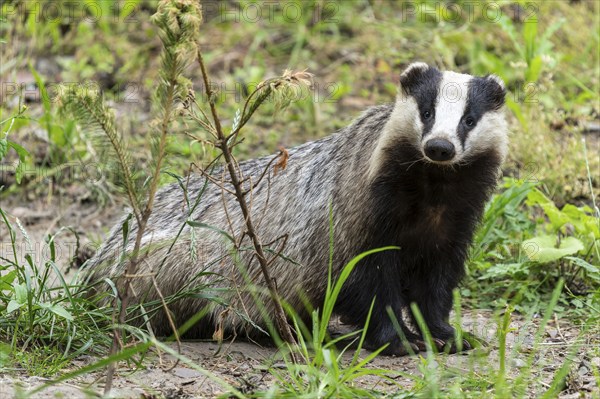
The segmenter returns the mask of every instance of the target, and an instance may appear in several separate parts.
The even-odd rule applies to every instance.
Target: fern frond
[[[138,222],[141,215],[140,206],[139,191],[136,186],[134,173],[131,168],[128,153],[121,137],[116,127],[114,113],[104,102],[103,97],[99,92],[87,89],[69,89],[64,87],[60,99],[62,112],[66,112],[74,118],[82,129],[98,138],[103,142],[108,139],[108,144],[115,156],[119,170],[122,175],[126,191],[135,216]]]

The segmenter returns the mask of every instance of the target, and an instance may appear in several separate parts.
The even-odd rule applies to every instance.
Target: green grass
[[[22,259],[23,252],[17,237],[16,228],[20,231],[27,246],[25,253],[35,253],[31,241],[24,228],[17,221],[17,227],[13,226],[2,209],[0,211],[3,225],[9,234],[12,256],[0,258],[0,338],[7,343],[5,350],[9,355],[9,359],[4,360],[4,367],[22,369],[32,375],[52,376],[76,357],[86,353],[102,354],[108,343],[107,331],[112,311],[99,306],[83,294],[88,289],[75,280],[68,282],[56,262],[56,250],[55,241],[59,235],[49,236],[42,250],[49,255],[48,260],[38,260],[28,254]]]

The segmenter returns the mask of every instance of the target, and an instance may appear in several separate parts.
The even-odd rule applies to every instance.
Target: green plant
[[[18,113],[4,120],[0,120],[0,128],[4,129],[3,125],[10,123],[6,129],[2,131],[3,136],[0,140],[0,162],[4,159],[11,148],[15,151],[18,157],[18,162],[15,170],[16,182],[19,184],[23,176],[23,166],[29,154],[27,150],[15,142],[8,140],[8,136],[16,120],[25,119],[24,114],[27,108],[25,107],[21,107]]]
[[[43,108],[43,114],[38,120],[39,125],[46,130],[51,147],[50,149],[49,160],[41,160],[53,165],[58,165],[67,161],[66,150],[69,149],[71,157],[79,155],[71,152],[80,141],[76,135],[75,122],[73,119],[60,120],[56,110],[52,105],[51,95],[46,88],[44,80],[31,64],[29,66],[30,71],[34,77],[40,92],[40,96]]]
[[[30,372],[45,375],[52,375],[71,360],[83,353],[94,351],[101,353],[108,345],[105,328],[110,320],[110,312],[105,308],[98,308],[96,304],[81,294],[86,288],[73,281],[67,281],[57,265],[56,260],[57,253],[56,240],[60,232],[52,236],[48,236],[44,246],[36,248],[25,230],[17,219],[17,229],[23,237],[23,242],[17,240],[17,232],[4,211],[0,208],[2,223],[7,230],[12,252],[10,258],[0,257],[0,330],[3,341],[8,342],[12,361],[16,361]],[[45,254],[48,258],[42,259]]]
[[[542,342],[547,326],[553,315],[563,288],[562,281],[559,281],[552,293],[542,320],[535,322],[531,347],[524,351],[521,343],[514,343],[512,349],[508,346],[508,335],[516,331],[511,326],[514,311],[510,306],[496,313],[496,333],[490,345],[497,346],[499,351],[497,359],[491,357],[487,350],[477,350],[468,357],[461,359],[454,359],[438,356],[434,358],[430,352],[422,361],[420,369],[424,376],[414,390],[418,398],[432,398],[455,397],[476,398],[480,397],[493,398],[524,398],[535,392],[538,397],[555,397],[560,391],[565,377],[573,364],[572,356],[580,349],[580,343],[573,344],[569,351],[569,355],[552,376],[552,384],[540,385],[538,379],[534,372],[540,365],[534,365],[539,355],[545,351]],[[420,319],[418,309],[414,309],[418,320]],[[528,320],[533,323],[532,315],[528,315]],[[427,328],[421,319],[422,328]]]
[[[560,277],[566,281],[566,287],[580,296],[593,296],[600,282],[599,255],[599,219],[592,208],[588,206],[577,207],[567,203],[561,210],[536,187],[536,183],[505,178],[504,190],[493,197],[486,209],[484,220],[476,236],[471,257],[472,278],[463,290],[463,295],[470,295],[471,291],[486,292],[485,296],[478,296],[481,304],[491,300],[495,303],[500,295],[500,304],[506,304],[511,297],[517,310],[522,311],[531,307],[545,306],[543,298]],[[492,283],[504,282],[503,286],[499,287]],[[568,300],[561,297],[561,303]]]
[[[541,377],[554,355],[546,349],[557,346],[537,344],[531,348],[509,341],[516,320],[544,335],[537,312],[548,318],[554,313],[563,325],[581,323],[582,338],[590,342],[589,357],[600,356],[597,347],[599,312],[597,214],[593,201],[596,177],[588,173],[589,185],[583,177],[584,166],[578,130],[597,113],[598,85],[597,73],[599,33],[582,27],[597,26],[598,2],[533,2],[499,3],[504,19],[493,23],[480,17],[485,3],[475,5],[473,21],[466,11],[472,2],[413,2],[417,13],[407,19],[408,9],[398,2],[299,2],[304,16],[297,25],[276,12],[274,20],[264,18],[256,23],[210,20],[203,26],[207,34],[199,38],[212,77],[228,84],[261,82],[275,70],[304,61],[318,75],[319,90],[335,81],[335,89],[327,99],[340,101],[334,105],[304,100],[284,118],[272,118],[276,105],[268,101],[247,125],[244,135],[246,145],[235,147],[241,159],[270,153],[280,144],[290,146],[334,131],[368,105],[391,100],[395,92],[396,71],[410,60],[422,60],[452,69],[479,74],[496,73],[506,80],[514,114],[511,158],[506,172],[514,176],[536,163],[536,172],[524,180],[508,179],[488,207],[471,255],[469,279],[456,297],[456,309],[483,307],[497,309],[497,328],[489,348],[472,352],[467,357],[423,354],[406,362],[419,364],[406,386],[388,369],[382,381],[393,385],[362,386],[356,381],[374,365],[363,364],[348,347],[338,351],[321,332],[327,318],[316,312],[312,326],[295,325],[301,332],[299,353],[307,362],[270,368],[277,381],[269,392],[254,392],[252,396],[321,396],[470,397],[555,397],[564,386],[578,343],[564,353],[570,360],[553,364],[549,380]],[[9,21],[0,21],[2,40],[3,62],[0,69],[3,81],[10,82],[9,72],[18,69],[22,58],[57,57],[64,80],[75,81],[107,75],[107,85],[125,81],[144,81],[147,88],[155,88],[159,43],[142,10],[136,13],[139,24],[127,26],[102,19],[94,24],[27,18],[25,24],[8,11]],[[0,318],[6,322],[0,329],[5,338],[18,326],[17,342],[28,345],[0,345],[0,366],[10,370],[17,362],[31,364],[27,371],[53,373],[66,365],[74,352],[63,353],[68,335],[63,334],[66,325],[77,328],[82,314],[65,298],[61,283],[47,295],[33,289],[31,296],[43,298],[22,304],[23,290],[16,276],[31,268],[27,260],[1,259]],[[190,127],[173,123],[168,143],[169,171],[159,180],[178,179],[185,196],[185,179],[177,176],[187,170],[191,159],[200,162],[215,158],[219,152],[192,131],[199,140],[189,145],[185,135]],[[160,348],[193,369],[204,372],[196,363],[131,327],[127,327],[139,344],[87,367],[60,376],[53,383],[99,370],[116,361],[136,361],[151,347]],[[41,102],[39,124],[48,131],[62,161],[95,156],[79,146],[73,153],[59,148],[80,139],[63,129],[53,107]],[[24,117],[1,119],[0,158],[13,148],[23,163],[28,155],[18,144],[22,126],[31,122]],[[147,141],[148,130],[142,122],[129,132],[126,127],[133,119],[119,118],[119,130],[130,145],[140,149]],[[240,100],[217,100],[226,133],[235,123]],[[97,324],[81,334],[94,338],[99,331],[106,336],[110,322],[106,320],[107,309],[92,307],[100,313],[93,317]],[[333,18],[309,19],[311,7],[325,5],[334,12]],[[192,295],[207,295],[202,288],[188,286],[165,302]],[[126,162],[145,170],[149,151]],[[446,5],[462,7],[461,18],[447,18]],[[565,286],[554,306],[552,290],[562,276]],[[246,395],[221,380],[222,390],[238,397]],[[134,174],[136,191],[145,192],[144,176]],[[56,303],[74,318],[66,319],[50,309]],[[100,0],[86,2],[107,9],[116,2]],[[156,302],[145,305],[148,316],[164,305]],[[53,336],[39,320],[55,320]],[[589,169],[597,171],[597,157],[591,157]],[[3,11],[20,1],[3,2]],[[17,309],[4,314],[10,300]],[[47,265],[35,264],[42,277]],[[6,101],[0,111],[14,112]],[[20,47],[12,58],[8,46]],[[130,307],[128,314],[139,314],[139,307]],[[600,384],[600,374],[595,366],[596,385]],[[52,265],[47,280],[56,278]],[[32,314],[34,330],[27,329]],[[191,209],[195,198],[185,199]],[[361,332],[350,337],[360,342]],[[526,360],[517,367],[513,360]],[[244,7],[256,2],[239,2]],[[105,356],[106,345],[98,349]],[[123,185],[122,174],[115,179]],[[52,361],[55,348],[61,349]],[[43,386],[29,395],[38,395]]]
[[[600,218],[590,206],[577,207],[571,204],[566,204],[561,210],[537,188],[528,194],[527,205],[541,207],[547,220],[538,220],[538,230],[545,234],[537,235],[523,242],[522,247],[530,260],[541,263],[560,262],[561,267],[569,263],[573,267],[565,277],[569,286],[581,271],[581,277],[600,285],[600,222]]]
[[[312,325],[306,326],[299,320],[292,309],[288,308],[288,313],[292,315],[298,335],[299,351],[302,362],[290,361],[284,352],[285,368],[281,371],[274,367],[270,371],[278,382],[267,392],[256,393],[256,397],[358,397],[376,397],[378,393],[354,385],[354,380],[367,376],[376,376],[400,388],[390,376],[398,374],[391,370],[366,367],[385,347],[380,348],[361,358],[361,352],[369,325],[370,311],[362,331],[353,332],[331,339],[328,334],[328,327],[332,316],[335,303],[343,285],[356,265],[365,257],[377,252],[388,250],[398,250],[395,246],[366,252],[351,260],[344,268],[336,281],[332,280],[330,263],[327,288],[322,309],[317,309],[312,312]],[[330,241],[330,253],[334,250]]]

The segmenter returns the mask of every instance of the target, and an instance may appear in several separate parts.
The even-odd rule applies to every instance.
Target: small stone
[[[196,370],[180,367],[173,369],[172,373],[178,377],[187,379],[188,378],[197,378],[202,376],[202,374]]]
[[[583,133],[588,133],[586,134],[592,133],[596,133],[596,134],[600,133],[600,123],[598,122],[593,121],[589,122],[585,122],[583,128]]]
[[[521,359],[517,358],[512,360],[512,364],[513,366],[518,368],[522,368],[526,366],[526,362]]]

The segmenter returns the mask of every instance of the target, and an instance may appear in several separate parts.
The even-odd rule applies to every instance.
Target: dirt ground
[[[124,207],[117,203],[100,210],[95,204],[76,200],[77,196],[71,196],[71,204],[66,204],[66,199],[44,197],[36,193],[37,200],[6,199],[0,204],[14,222],[17,217],[28,234],[37,256],[46,256],[41,249],[44,236],[63,226],[70,226],[80,234],[81,242],[92,248],[91,242],[100,240],[120,215]],[[223,387],[206,375],[181,363],[176,365],[174,358],[163,354],[160,359],[154,352],[147,358],[142,369],[135,370],[122,363],[115,378],[113,396],[120,398],[189,398],[214,397],[223,391]],[[281,361],[275,348],[258,346],[252,343],[237,341],[227,345],[217,354],[218,344],[211,342],[183,342],[182,354],[212,375],[245,392],[268,390],[275,378],[267,372],[269,365],[277,368]],[[529,396],[535,397],[549,386],[555,373],[569,355],[570,349],[578,338],[579,330],[566,320],[555,319],[550,322],[534,360],[533,371],[540,374],[539,386],[529,387]],[[490,343],[484,351],[489,352],[489,357],[479,359],[476,352],[453,355],[438,355],[435,361],[465,370],[484,366],[497,367],[498,349],[494,337],[497,323],[489,310],[463,310],[463,328]],[[591,397],[599,393],[593,377],[593,368],[600,366],[600,358],[586,356],[586,348],[590,347],[584,342],[576,357],[561,397],[568,398]],[[530,352],[539,318],[529,322],[514,314],[511,327],[515,330],[508,334],[509,373],[517,374],[525,366]],[[104,372],[96,372],[46,389],[35,398],[64,398],[95,397],[103,391]],[[409,388],[415,382],[396,373],[419,375],[422,362],[419,357],[382,357],[372,360],[370,367],[387,369],[400,387]],[[15,397],[17,386],[26,391],[45,383],[49,379],[28,375],[18,370],[10,374],[0,372],[0,399]],[[397,386],[377,377],[366,376],[356,382],[359,386],[392,393],[398,390]],[[64,265],[71,256],[75,241],[73,233],[66,230],[58,241],[61,246],[58,261]],[[65,373],[96,361],[90,356],[81,356]],[[1,242],[6,242],[6,228],[0,229]],[[21,232],[17,241],[25,248],[25,240]],[[352,355],[346,355],[345,360],[350,361]],[[361,357],[369,352],[363,351]],[[332,328],[340,328],[334,324]]]
[[[211,398],[223,393],[223,387],[206,375],[181,363],[176,365],[173,357],[163,355],[161,361],[154,353],[145,362],[145,368],[136,371],[122,364],[118,371],[113,384],[113,396],[119,398]],[[212,375],[244,392],[268,391],[275,378],[267,372],[268,365],[278,369],[281,362],[275,349],[245,342],[236,342],[226,345],[219,355],[215,355],[219,346],[211,342],[183,342],[181,353]],[[560,368],[578,332],[564,323],[551,323],[539,353],[534,358],[533,372],[540,374],[539,385],[529,387],[527,396],[536,397],[549,387],[554,373]],[[592,365],[600,366],[600,358],[586,358],[585,347],[578,355],[561,398],[587,398],[599,394],[592,373]],[[94,397],[103,391],[104,375],[101,371],[47,388],[34,398],[51,398],[60,397],[75,398]],[[526,326],[518,319],[511,323],[516,332],[509,334],[509,369],[513,375],[525,366],[533,336],[534,326]],[[372,360],[369,367],[390,370],[390,375],[401,388],[409,388],[414,384],[411,379],[399,374],[420,375],[419,366],[422,362],[419,357],[381,357]],[[48,379],[16,373],[0,375],[0,398],[16,398],[15,389],[18,385],[26,391],[45,383]],[[466,329],[493,340],[494,326],[489,312],[468,311],[464,316],[463,323]],[[468,371],[474,367],[481,367],[481,360],[477,363],[477,352],[464,354],[450,355],[438,355],[435,360]],[[374,389],[392,394],[398,391],[398,386],[375,376],[365,376],[356,381],[357,387]],[[492,346],[484,350],[489,352],[488,365],[497,364],[498,350]],[[84,366],[94,361],[93,357],[85,356],[72,363],[71,369]],[[350,354],[343,356],[348,363],[351,358]],[[520,351],[513,351],[516,345],[521,345]],[[363,350],[361,357],[369,353]]]

